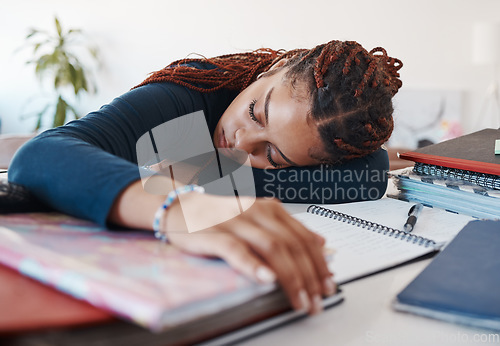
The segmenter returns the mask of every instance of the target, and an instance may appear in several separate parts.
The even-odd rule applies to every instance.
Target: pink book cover
[[[274,285],[259,285],[233,270],[224,261],[188,255],[155,239],[152,232],[124,230],[108,230],[88,222],[57,213],[33,213],[0,215],[0,262],[30,277],[131,321],[155,331],[166,329],[215,313],[248,301],[274,289]]]

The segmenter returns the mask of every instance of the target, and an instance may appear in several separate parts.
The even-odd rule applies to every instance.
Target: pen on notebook
[[[417,221],[419,215],[423,208],[423,205],[420,203],[413,205],[410,209],[408,213],[408,217],[404,226],[404,231],[407,232],[412,232]]]

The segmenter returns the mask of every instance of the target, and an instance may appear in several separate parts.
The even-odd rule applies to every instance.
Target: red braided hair
[[[328,154],[328,158],[318,158],[323,161],[335,163],[367,155],[373,152],[389,139],[393,129],[392,106],[392,98],[402,85],[398,71],[402,66],[402,61],[388,56],[386,50],[380,47],[374,48],[369,52],[356,42],[352,41],[332,41],[326,44],[317,46],[304,54],[297,65],[292,65],[287,73],[292,78],[303,79],[312,74],[312,118],[316,120],[320,134]]]
[[[268,70],[273,64],[282,59],[293,55],[300,50],[296,50],[287,52],[283,50],[274,50],[267,48],[262,48],[252,52],[231,54],[219,56],[212,58],[187,58],[175,61],[159,71],[152,73],[149,77],[136,87],[139,87],[150,83],[163,82],[172,82],[200,92],[213,92],[223,88],[241,91],[248,87],[252,82],[256,80],[258,75]],[[209,63],[213,65],[214,69],[199,69],[188,64],[198,62]]]

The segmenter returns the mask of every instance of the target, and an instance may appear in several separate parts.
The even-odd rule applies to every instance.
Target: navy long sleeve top
[[[9,181],[25,186],[39,199],[54,209],[104,225],[115,198],[131,183],[140,179],[136,150],[136,143],[140,136],[162,123],[199,110],[203,111],[211,134],[213,134],[218,121],[228,106],[237,95],[237,91],[225,90],[209,93],[201,93],[173,83],[153,83],[131,90],[98,110],[60,127],[43,132],[20,148],[14,157],[9,168]],[[336,203],[375,199],[379,198],[385,193],[387,181],[388,159],[386,151],[381,149],[374,153],[338,166],[293,167],[273,170],[253,169],[256,195],[277,197],[285,202],[316,203]]]

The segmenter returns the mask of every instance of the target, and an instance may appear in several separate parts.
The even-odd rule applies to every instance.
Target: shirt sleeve
[[[9,169],[9,181],[25,186],[34,195],[52,208],[74,216],[91,220],[102,225],[106,225],[107,216],[114,201],[121,191],[131,183],[141,178],[137,164],[136,143],[139,137],[156,126],[180,116],[203,109],[210,131],[214,129],[218,119],[234,98],[234,93],[223,90],[215,93],[203,94],[172,83],[153,83],[134,89],[115,99],[110,103],[78,120],[73,121],[64,126],[45,131],[21,147],[14,157]]]

